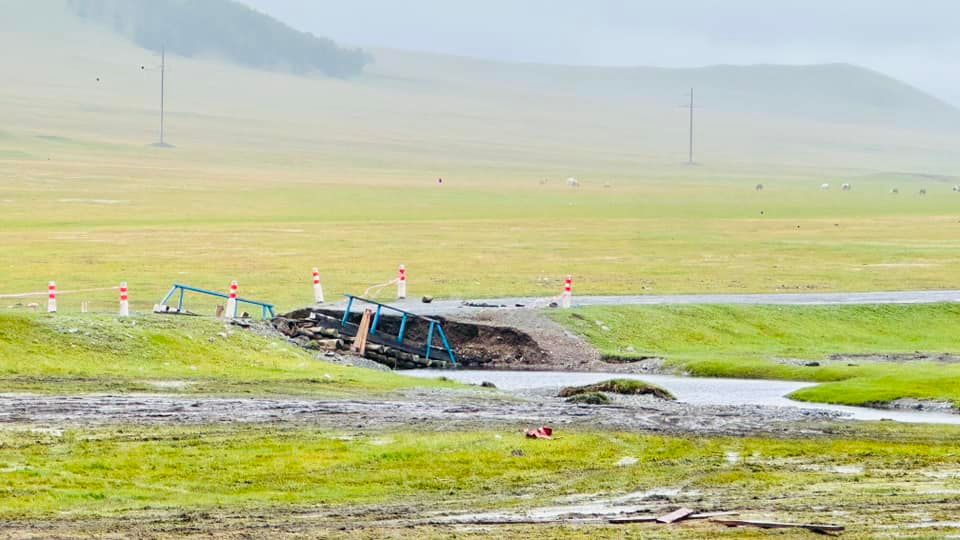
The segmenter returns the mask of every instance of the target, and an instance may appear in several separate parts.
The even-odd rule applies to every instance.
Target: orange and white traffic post
[[[565,281],[564,290],[561,299],[561,307],[565,309],[571,308],[572,300],[573,280],[572,276],[568,276]]]
[[[319,271],[317,268],[314,268],[312,272],[313,280],[313,287],[315,299],[315,304],[323,304],[325,301],[323,290],[321,283]]]
[[[402,300],[407,298],[407,277],[405,265],[401,264],[399,267],[399,270],[397,282],[397,299]]]
[[[50,281],[48,285],[48,300],[47,313],[57,313],[57,287],[55,281]]]
[[[238,310],[238,281],[232,281],[226,307],[225,318],[237,318]]]
[[[128,288],[127,282],[121,282],[119,292],[120,290],[120,296],[119,300],[120,302],[119,317],[129,317],[130,315],[129,305]]]

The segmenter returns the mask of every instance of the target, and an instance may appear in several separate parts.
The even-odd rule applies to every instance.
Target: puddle
[[[917,411],[888,410],[792,401],[785,396],[801,389],[816,385],[813,383],[788,381],[683,377],[663,375],[643,375],[600,373],[507,371],[487,370],[412,370],[403,372],[404,375],[425,378],[435,378],[443,376],[462,383],[477,385],[485,381],[492,382],[500,389],[508,391],[535,390],[559,391],[563,386],[577,386],[597,383],[616,378],[640,380],[659,386],[671,392],[678,401],[695,405],[718,406],[748,406],[787,407],[795,409],[822,410],[836,412],[849,419],[868,421],[888,420],[905,423],[946,424],[960,425],[960,414]]]
[[[471,523],[479,521],[494,521],[533,520],[554,521],[564,518],[586,517],[593,518],[607,518],[620,515],[633,514],[658,510],[665,501],[672,501],[680,498],[687,499],[699,497],[700,491],[684,491],[672,488],[660,488],[630,493],[618,497],[579,502],[575,504],[550,506],[515,512],[495,512],[450,516],[443,521],[450,523]]]
[[[185,390],[194,383],[184,381],[146,381],[147,384],[157,389],[168,390]]]

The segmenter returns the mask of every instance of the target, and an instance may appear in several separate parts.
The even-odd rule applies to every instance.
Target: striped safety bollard
[[[405,265],[401,264],[399,267],[399,271],[397,283],[397,299],[402,300],[407,298],[407,277]]]
[[[238,306],[237,298],[238,298],[238,281],[231,281],[230,290],[225,315],[226,318],[237,318]]]
[[[315,304],[323,304],[325,301],[323,290],[321,283],[319,271],[316,267],[313,270],[313,287],[315,299]]]
[[[571,308],[572,300],[572,293],[573,281],[572,276],[568,276],[565,281],[564,290],[561,300],[561,307],[565,309]]]
[[[120,302],[119,317],[129,317],[130,315],[129,305],[128,288],[127,282],[121,282],[120,287]]]
[[[57,289],[55,281],[50,281],[48,285],[48,302],[47,313],[57,313]]]

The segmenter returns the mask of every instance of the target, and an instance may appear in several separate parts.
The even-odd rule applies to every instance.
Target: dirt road
[[[855,293],[832,293],[713,295],[619,296],[573,296],[573,307],[633,305],[674,305],[697,304],[736,305],[858,305],[881,304],[923,304],[949,302],[960,302],[960,291],[954,290],[937,291],[867,292]],[[441,300],[426,304],[414,299],[391,304],[423,315],[453,315],[479,311],[495,306],[530,309],[543,308],[550,304],[551,298],[515,297],[467,301],[459,300]]]

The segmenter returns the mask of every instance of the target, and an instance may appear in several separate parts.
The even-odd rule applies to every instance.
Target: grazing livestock
[[[953,192],[960,192],[960,185],[956,185],[952,187]]]
[[[897,188],[892,188],[890,192],[892,194],[899,194],[899,189]]]
[[[823,190],[829,190],[831,186],[830,185],[829,183],[826,183],[822,184],[820,189]]]
[[[580,186],[580,181],[575,178],[572,177],[567,179],[567,185],[572,188],[579,188]]]
[[[755,188],[756,191],[759,192],[764,190],[764,185],[762,184],[757,184]]]
[[[847,183],[846,183],[842,185],[842,191],[847,192],[851,191],[853,189],[852,188],[851,184]]]
[[[925,196],[927,195],[927,191],[926,189],[922,189],[919,191],[919,195],[921,196]]]

